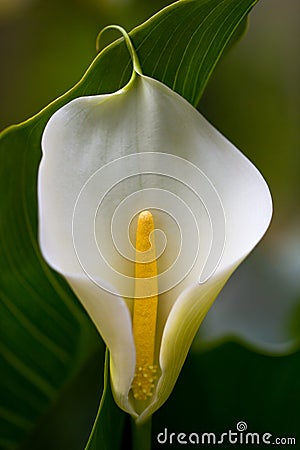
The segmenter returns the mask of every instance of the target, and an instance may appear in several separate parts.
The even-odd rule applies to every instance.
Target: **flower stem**
[[[147,421],[141,425],[137,424],[133,419],[132,421],[132,450],[151,450],[151,427],[152,423],[151,416]]]

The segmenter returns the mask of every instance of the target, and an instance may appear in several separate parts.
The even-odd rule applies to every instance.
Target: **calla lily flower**
[[[133,61],[133,73],[130,81],[123,89],[111,94],[81,97],[72,101],[53,114],[45,128],[42,140],[43,155],[39,169],[38,189],[39,205],[39,241],[44,258],[56,271],[63,275],[82,303],[110,350],[111,383],[114,397],[118,405],[141,424],[162,405],[171,393],[194,337],[202,321],[228,278],[264,235],[272,216],[272,202],[266,182],[252,163],[210,124],[187,101],[160,82],[143,75],[129,37],[124,36]],[[133,393],[137,367],[137,342],[134,335],[133,312],[136,299],[136,265],[145,263],[137,256],[148,248],[135,249],[138,217],[146,210],[151,211],[154,223],[146,238],[155,254],[157,267],[150,277],[157,282],[155,314],[145,311],[144,342],[154,326],[155,342],[152,359],[157,367],[151,390],[146,393],[146,399],[137,398]],[[139,292],[139,298],[150,296]]]

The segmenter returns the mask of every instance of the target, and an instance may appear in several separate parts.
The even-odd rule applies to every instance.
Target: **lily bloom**
[[[111,384],[116,403],[139,422],[143,422],[163,404],[173,389],[193,339],[202,321],[228,278],[264,235],[272,216],[272,204],[268,186],[255,166],[210,124],[187,101],[160,82],[143,75],[129,37],[124,36],[133,60],[133,73],[130,81],[123,89],[111,94],[81,97],[70,102],[53,114],[45,128],[42,140],[43,155],[39,169],[38,191],[39,201],[39,237],[41,250],[47,263],[65,277],[90,316],[110,351]]]

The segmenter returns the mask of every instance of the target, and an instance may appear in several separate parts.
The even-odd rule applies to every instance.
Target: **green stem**
[[[151,427],[152,423],[151,416],[147,421],[141,425],[137,424],[133,419],[132,421],[132,450],[151,450]]]

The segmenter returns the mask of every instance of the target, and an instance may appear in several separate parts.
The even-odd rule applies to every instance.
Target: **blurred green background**
[[[261,409],[262,403],[257,403],[268,385],[265,378],[274,375],[267,397],[266,418],[278,432],[295,434],[299,416],[293,415],[299,400],[300,384],[300,362],[297,353],[290,360],[257,358],[236,344],[229,344],[206,353],[202,343],[229,335],[235,340],[238,334],[247,347],[258,346],[263,353],[276,348],[276,352],[293,352],[299,350],[300,322],[300,217],[299,208],[300,186],[300,87],[300,31],[299,27],[300,5],[298,0],[262,0],[251,13],[248,32],[244,37],[218,64],[199,106],[199,110],[257,166],[269,184],[274,203],[274,215],[271,227],[263,241],[232,278],[204,323],[203,331],[195,341],[194,350],[186,366],[193,367],[196,352],[200,351],[205,370],[197,375],[198,387],[193,401],[181,393],[188,391],[188,368],[184,371],[169,404],[159,412],[155,430],[160,431],[159,424],[169,423],[175,429],[184,423],[182,412],[176,410],[179,401],[183,408],[194,410],[202,399],[211,408],[203,414],[200,410],[194,417],[201,417],[191,431],[202,421],[211,432],[213,420],[220,431],[239,420],[255,419],[255,408]],[[117,0],[0,0],[0,52],[1,60],[0,83],[0,129],[30,117],[77,82],[95,56],[95,40],[100,28],[111,23],[117,23],[129,30],[169,3],[169,1]],[[98,366],[92,363],[84,373],[82,378],[92,380],[80,398],[86,401],[78,420],[84,416],[88,428],[97,404]],[[56,429],[56,442],[62,439],[57,423],[69,421],[70,434],[74,433],[74,410],[70,395],[65,392],[66,416],[59,417],[53,412],[48,431],[46,445],[43,433],[34,448],[67,448],[51,443],[51,430]],[[247,390],[245,398],[250,406],[246,409],[242,399],[244,385],[252,382],[251,371],[256,374],[257,392]],[[288,418],[276,421],[279,413],[282,409],[290,411]],[[273,404],[271,400],[276,390],[280,393],[281,388],[281,402]],[[236,365],[237,372],[227,370],[227,364]],[[241,396],[230,404],[234,392]],[[261,424],[258,431],[270,431]],[[274,420],[268,419],[273,410]],[[60,403],[55,411],[62,409]],[[81,437],[80,427],[76,428]],[[220,376],[212,378],[213,373]]]

